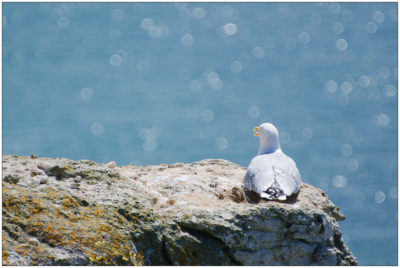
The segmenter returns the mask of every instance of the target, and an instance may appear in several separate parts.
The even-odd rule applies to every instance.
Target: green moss
[[[42,173],[38,171],[34,170],[32,170],[31,173],[31,177],[34,177],[38,175],[41,175]]]
[[[4,177],[3,181],[13,184],[17,184],[19,182],[20,178],[20,177],[13,175],[6,175],[8,176]]]
[[[68,172],[67,174],[68,169],[65,167],[61,167],[57,165],[49,169],[49,170],[47,174],[50,176],[55,176],[57,180],[60,180],[64,178],[68,177]]]

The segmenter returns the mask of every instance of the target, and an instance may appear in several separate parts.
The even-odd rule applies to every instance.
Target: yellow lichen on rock
[[[47,247],[63,247],[82,255],[82,264],[85,264],[84,260],[87,256],[87,264],[116,265],[126,264],[131,265],[143,265],[143,259],[134,247],[128,234],[110,224],[109,216],[114,214],[111,208],[95,206],[80,206],[76,199],[69,195],[56,192],[50,188],[40,191],[31,191],[29,196],[23,194],[26,190],[15,186],[19,196],[12,195],[13,190],[6,186],[3,190],[3,215],[6,219],[5,232],[3,229],[3,264],[19,264],[10,261],[9,257],[11,253],[23,264],[28,263],[35,265],[43,264],[47,265],[56,264],[49,261]],[[40,242],[38,246],[24,243],[14,247],[15,239],[22,240],[27,240],[30,236],[37,237]],[[118,221],[123,224],[128,222],[121,216]],[[15,238],[10,237],[11,233]]]
[[[87,160],[75,161],[63,158],[37,158],[3,155],[3,198],[3,234],[3,265],[306,265],[353,265],[358,263],[344,242],[337,221],[344,219],[337,208],[321,190],[304,183],[295,203],[261,202],[256,205],[246,203],[240,186],[245,172],[243,168],[226,160],[210,159],[188,164],[179,163],[167,166],[142,166],[110,167]]]

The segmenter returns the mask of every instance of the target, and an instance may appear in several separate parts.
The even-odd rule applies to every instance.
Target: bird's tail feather
[[[272,200],[276,199],[281,200],[286,200],[286,196],[281,188],[277,182],[275,181],[274,183],[263,192],[261,193],[261,197],[267,199]]]

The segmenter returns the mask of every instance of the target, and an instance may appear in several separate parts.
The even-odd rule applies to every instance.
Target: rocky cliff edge
[[[356,265],[357,261],[343,241],[337,221],[344,220],[343,216],[323,191],[303,182],[297,201],[286,203],[264,201],[255,205],[246,202],[241,189],[245,168],[225,160],[209,159],[189,164],[178,163],[170,165],[140,166],[130,165],[118,167],[113,162],[106,165],[87,160],[75,161],[63,158],[57,159],[3,155],[2,209],[3,243],[3,265]]]

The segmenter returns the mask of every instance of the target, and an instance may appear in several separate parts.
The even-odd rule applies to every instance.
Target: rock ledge
[[[344,220],[343,216],[323,191],[303,182],[297,201],[289,203],[264,202],[254,205],[246,202],[240,186],[246,169],[222,159],[209,159],[189,164],[178,163],[170,165],[140,166],[131,165],[119,167],[112,163],[106,165],[87,160],[75,161],[63,158],[44,158],[3,155],[3,241],[3,265],[357,265],[357,261],[343,241],[337,221]]]

